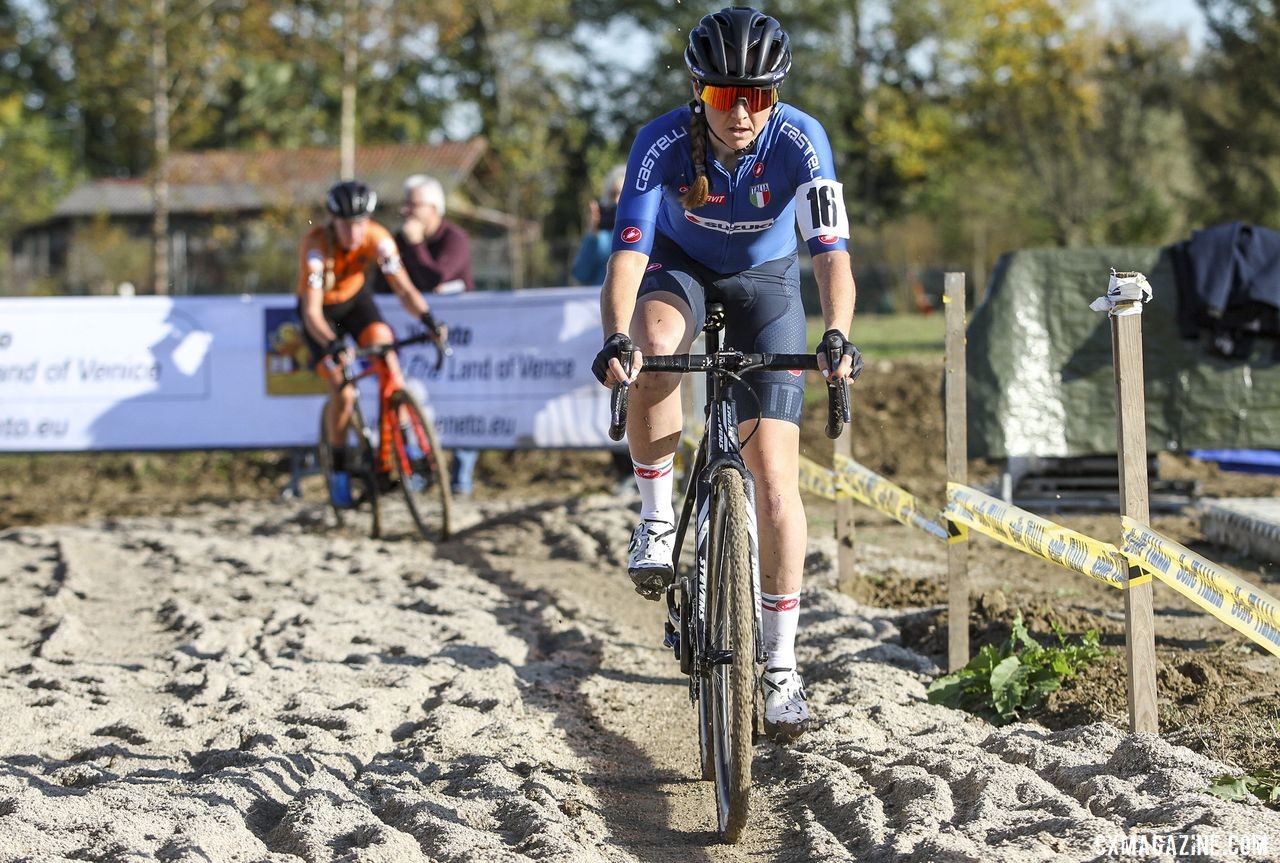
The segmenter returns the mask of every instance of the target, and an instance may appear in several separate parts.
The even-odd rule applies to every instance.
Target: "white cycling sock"
[[[762,631],[764,646],[767,655],[765,668],[795,669],[796,665],[794,646],[798,625],[800,592],[778,595],[761,593],[762,623]]]
[[[641,498],[641,519],[658,520],[674,524],[674,513],[672,503],[674,457],[672,456],[655,465],[642,464],[633,460],[633,469],[637,485]]]

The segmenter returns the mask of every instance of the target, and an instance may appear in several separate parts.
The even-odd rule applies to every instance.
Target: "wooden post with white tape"
[[[967,485],[967,436],[965,302],[965,277],[963,273],[950,272],[945,274],[944,290],[945,324],[945,414],[947,478],[950,483]],[[948,668],[954,671],[966,665],[970,657],[969,620],[968,543],[964,541],[948,541]],[[947,524],[955,540],[956,525]]]
[[[1109,311],[1111,324],[1117,419],[1117,447],[1122,512],[1129,517],[1149,525],[1148,460],[1145,410],[1144,370],[1142,336],[1142,304],[1151,298],[1151,289],[1142,273],[1117,273],[1113,271],[1106,296],[1096,301],[1090,308]],[[1147,578],[1144,583],[1125,589],[1127,691],[1130,731],[1158,732],[1152,582]],[[1142,571],[1132,565],[1129,570],[1130,579],[1140,576]]]

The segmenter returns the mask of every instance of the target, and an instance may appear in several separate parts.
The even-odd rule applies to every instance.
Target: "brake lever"
[[[838,438],[843,430],[844,425],[851,421],[849,386],[847,378],[834,379],[829,377],[827,382],[829,409],[825,435],[830,439]],[[838,337],[833,334],[826,339],[826,357],[828,361],[828,374],[832,374],[838,367],[843,358],[843,348]]]
[[[612,440],[619,441],[625,434],[629,401],[629,385],[617,384],[611,390],[611,405],[609,435]],[[623,367],[624,371],[629,381],[634,351],[630,348],[621,348],[619,352],[619,360]]]

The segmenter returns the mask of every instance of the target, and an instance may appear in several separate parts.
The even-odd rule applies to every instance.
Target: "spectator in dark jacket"
[[[587,232],[582,239],[571,272],[575,281],[582,285],[594,286],[603,284],[609,257],[612,252],[612,233],[617,204],[625,177],[625,165],[619,165],[610,170],[604,180],[602,193],[598,201],[590,201],[587,219]]]
[[[419,174],[408,177],[404,184],[404,199],[401,209],[403,224],[394,236],[406,271],[415,286],[423,293],[452,293],[474,290],[470,240],[463,229],[444,218],[445,208],[444,190],[439,181],[425,174]],[[472,494],[474,470],[479,451],[472,449],[455,449],[452,468],[452,490],[456,496],[466,498]],[[379,272],[375,290],[380,292],[391,289]]]

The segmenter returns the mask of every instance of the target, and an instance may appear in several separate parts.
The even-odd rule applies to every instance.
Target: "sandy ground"
[[[1202,789],[1227,766],[1152,736],[1126,735],[1104,722],[1053,732],[1032,723],[999,728],[924,700],[934,662],[900,644],[901,611],[867,607],[833,590],[830,539],[812,541],[799,650],[819,728],[788,749],[761,742],[756,749],[752,823],[742,844],[727,848],[716,841],[711,787],[697,777],[694,717],[677,664],[660,645],[659,607],[635,596],[619,567],[635,501],[607,494],[566,499],[481,502],[466,507],[461,535],[440,547],[419,542],[394,520],[387,540],[324,529],[324,507],[308,501],[206,505],[173,517],[146,516],[0,529],[0,860],[361,861],[674,860],[1043,861],[1107,859],[1111,841],[1195,834],[1218,850],[1192,859],[1275,859],[1280,853],[1280,812],[1216,799]],[[1249,837],[1264,845],[1237,856],[1231,842]],[[1128,859],[1175,859],[1164,853]]]

